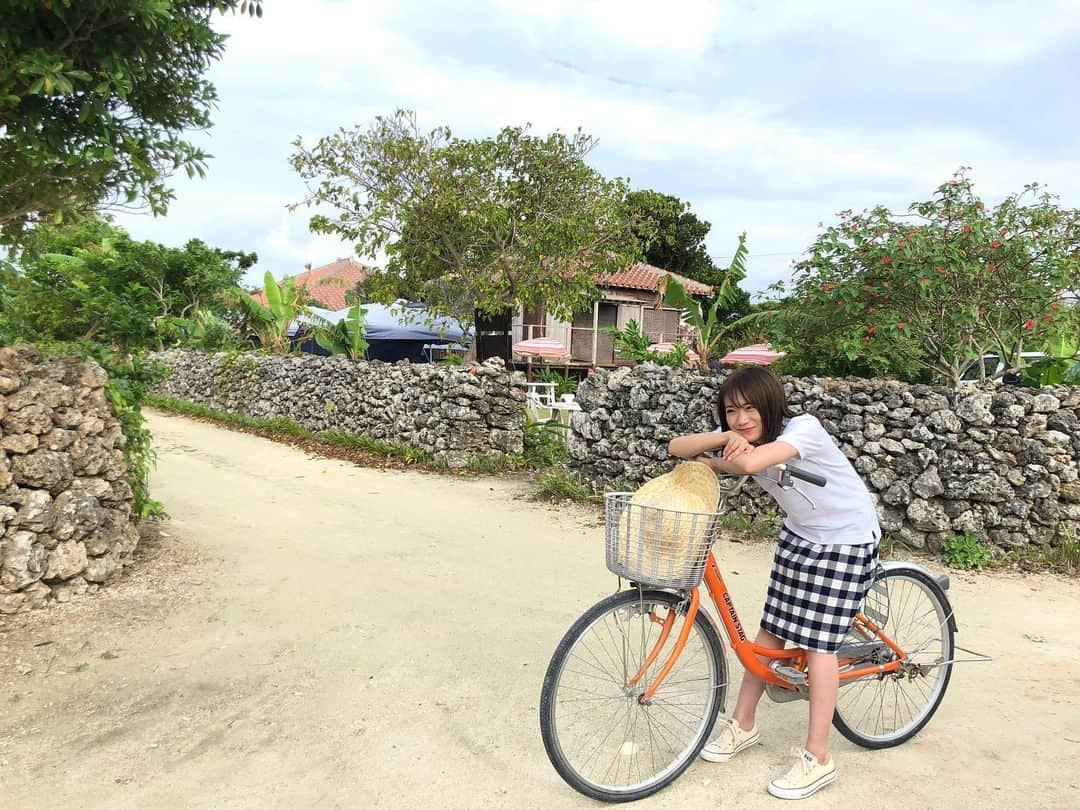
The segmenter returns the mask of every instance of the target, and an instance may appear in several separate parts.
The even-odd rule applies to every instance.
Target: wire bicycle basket
[[[657,587],[688,589],[701,585],[709,552],[717,537],[721,512],[690,512],[631,503],[632,492],[613,492],[605,494],[605,539],[607,568],[618,576],[632,581]]]

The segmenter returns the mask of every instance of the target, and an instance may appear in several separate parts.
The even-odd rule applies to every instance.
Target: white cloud
[[[748,229],[753,253],[769,254],[804,248],[835,210],[882,202],[898,208],[926,197],[961,164],[972,164],[979,190],[994,199],[1037,179],[1049,182],[1069,200],[1080,196],[1080,160],[1059,161],[1036,148],[1007,143],[994,127],[962,120],[940,125],[927,110],[912,109],[908,121],[880,127],[853,108],[822,122],[804,119],[788,97],[779,42],[848,43],[847,51],[829,55],[866,69],[849,80],[889,87],[891,78],[911,86],[954,86],[958,95],[980,82],[982,72],[1003,62],[1014,64],[1076,38],[1080,25],[1077,2],[1048,3],[1032,11],[1001,3],[917,4],[904,10],[848,0],[827,3],[619,2],[612,0],[497,0],[433,5],[380,0],[373,2],[276,2],[266,6],[263,20],[227,16],[220,24],[231,35],[224,61],[211,72],[223,99],[209,143],[215,158],[205,183],[177,181],[178,200],[167,217],[145,230],[159,240],[171,229],[177,242],[206,234],[226,234],[219,244],[256,250],[277,275],[351,254],[351,246],[306,232],[307,212],[285,213],[283,207],[303,194],[302,184],[286,165],[292,138],[301,132],[308,143],[343,126],[363,125],[399,106],[416,110],[423,129],[446,124],[463,137],[486,136],[509,124],[532,123],[536,132],[582,128],[600,141],[589,161],[609,175],[626,176],[688,200],[699,214],[715,224],[710,246],[716,254],[729,253],[737,230]],[[499,53],[477,39],[475,54],[409,33],[420,18],[445,20],[447,30],[466,30],[472,20],[496,20],[521,58],[512,65],[499,61]],[[560,71],[545,60],[554,55],[576,66],[567,34],[591,44],[594,57],[608,53],[633,86],[613,84],[595,62]],[[711,79],[665,92],[650,89],[648,74],[632,75],[634,65]],[[751,96],[740,79],[747,53],[777,67],[776,92],[760,81]],[[762,256],[751,264],[752,274],[778,277],[789,257]],[[967,104],[1008,114],[1008,99],[965,97]],[[837,76],[835,91],[843,94],[845,77]],[[229,243],[232,234],[256,244]]]
[[[701,52],[711,44],[717,30],[729,16],[726,9],[727,4],[713,0],[672,0],[660,4],[652,0],[496,0],[495,4],[508,17],[524,28],[532,30],[538,21],[549,25],[562,24],[575,29],[584,28],[589,37],[601,44],[610,43],[671,53],[686,51],[693,53]]]

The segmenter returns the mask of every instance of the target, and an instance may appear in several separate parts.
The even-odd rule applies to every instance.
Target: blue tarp
[[[365,337],[369,342],[382,340],[413,341],[428,344],[467,343],[469,330],[463,328],[459,322],[452,318],[433,316],[420,306],[399,301],[389,306],[377,304],[363,304]],[[337,323],[347,316],[349,308],[333,311],[312,307],[313,313],[332,323]],[[290,327],[290,334],[295,334],[296,324]]]

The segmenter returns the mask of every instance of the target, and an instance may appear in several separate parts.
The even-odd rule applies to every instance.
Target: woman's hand
[[[742,436],[737,433],[726,433],[728,438],[723,448],[722,458],[726,461],[733,461],[744,454],[753,450],[753,446]]]

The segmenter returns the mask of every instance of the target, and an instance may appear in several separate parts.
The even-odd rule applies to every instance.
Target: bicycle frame
[[[775,649],[756,644],[748,639],[715,558],[710,551],[706,564],[704,582],[715,605],[732,648],[744,668],[765,682],[796,692],[798,687],[778,675],[767,661],[782,661],[797,670],[806,671],[806,651],[796,648]],[[900,669],[907,655],[867,617],[859,612],[854,619],[853,630],[866,639],[877,638],[886,644],[897,657],[886,664],[875,664],[853,669],[843,669],[854,664],[854,659],[838,659],[841,683],[863,677],[894,672]],[[689,601],[683,626],[672,651],[653,680],[640,696],[639,702],[648,705],[681,654],[700,606],[699,588],[688,591]],[[675,613],[671,612],[664,621],[659,638],[639,670],[629,679],[629,685],[636,685],[655,662],[669,637],[675,620]]]

